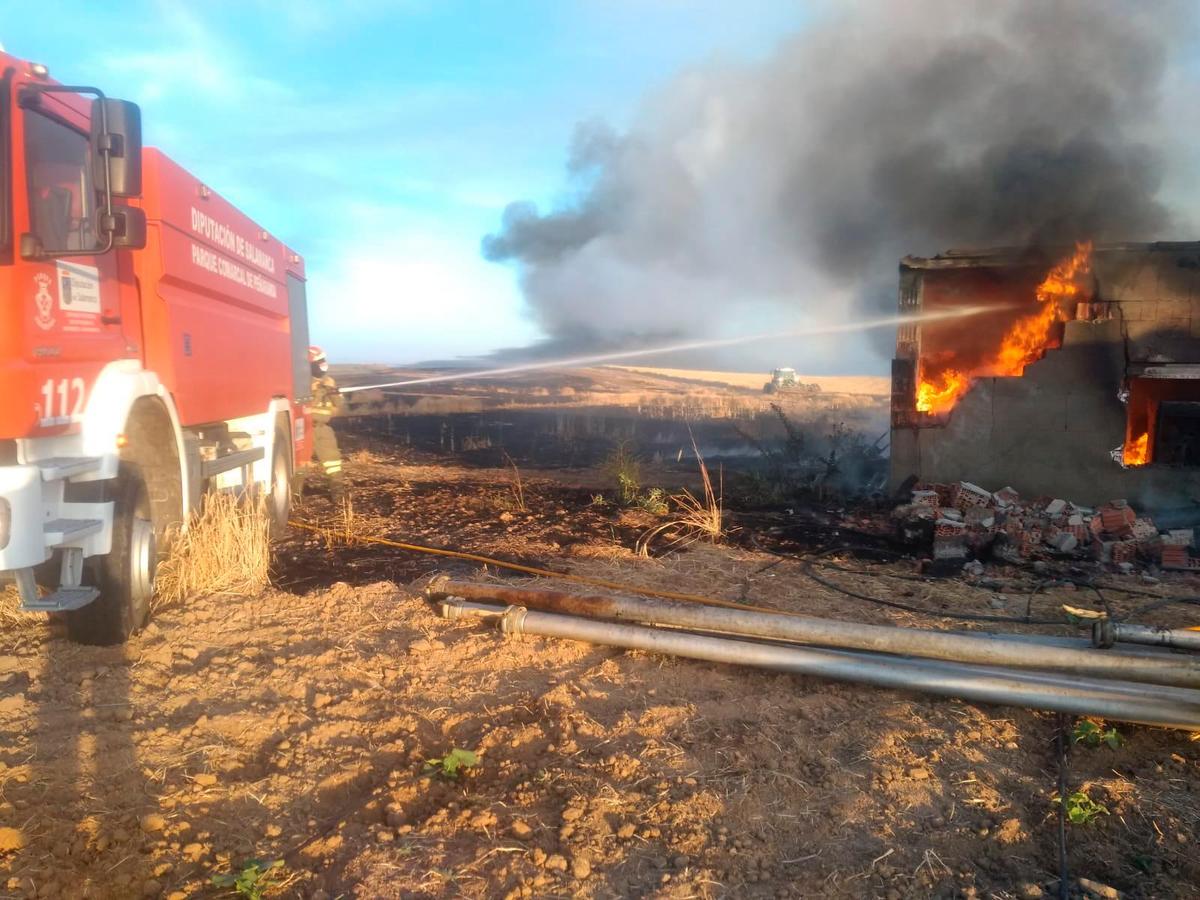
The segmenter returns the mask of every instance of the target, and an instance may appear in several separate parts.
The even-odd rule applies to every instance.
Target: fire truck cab
[[[88,643],[120,643],[146,622],[157,563],[206,490],[262,491],[275,529],[286,527],[292,474],[311,455],[306,400],[310,389],[304,263],[298,255],[165,155],[141,145],[140,110],[131,103],[107,98],[96,88],[58,85],[41,66],[0,53],[0,578],[16,583],[23,609],[61,614],[71,638]]]

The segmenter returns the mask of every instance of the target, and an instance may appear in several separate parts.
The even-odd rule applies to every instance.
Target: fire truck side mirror
[[[142,191],[142,141],[140,108],[132,102],[105,98],[98,98],[92,102],[91,121],[91,139],[96,168],[95,183],[100,189],[106,184],[105,161],[108,165],[108,176],[112,197],[139,197]]]
[[[110,215],[102,216],[100,224],[101,234],[112,234],[112,247],[124,249],[142,249],[146,246],[147,235],[146,216],[143,209],[131,207],[114,207]]]

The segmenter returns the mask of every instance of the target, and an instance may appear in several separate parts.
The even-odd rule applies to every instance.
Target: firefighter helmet
[[[326,356],[324,352],[320,347],[314,346],[310,346],[308,352],[311,374],[316,378],[324,377],[328,371],[328,364]]]

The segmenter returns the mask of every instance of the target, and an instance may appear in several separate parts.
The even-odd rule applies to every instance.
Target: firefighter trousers
[[[342,459],[335,432],[328,422],[313,422],[313,452],[324,474],[330,478],[332,493],[336,499],[344,494],[344,485]],[[302,496],[306,479],[301,475],[297,480],[296,491]]]

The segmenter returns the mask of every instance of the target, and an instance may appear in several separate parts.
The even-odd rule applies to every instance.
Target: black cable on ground
[[[1078,587],[1083,587],[1089,589],[1095,593],[1105,611],[1106,616],[1111,620],[1116,621],[1116,617],[1107,598],[1098,587],[1091,583],[1068,581],[1068,583],[1074,584]],[[1028,595],[1026,615],[1030,616],[1031,612],[1033,597],[1044,589],[1062,583],[1063,579],[1048,579],[1038,583]]]
[[[1065,619],[1035,619],[1030,616],[1002,616],[981,614],[944,612],[926,609],[899,602],[876,597],[856,592],[823,578],[813,571],[814,560],[800,559],[802,572],[809,578],[830,589],[849,597],[878,605],[927,616],[952,620],[1020,624],[1035,626],[1065,626],[1071,624]]]
[[[951,620],[1017,624],[1036,626],[1063,626],[1071,624],[1065,619],[1035,619],[1029,614],[1023,617],[941,612],[859,593],[820,576],[813,571],[813,565],[819,565],[836,569],[842,568],[819,558],[828,554],[844,551],[846,547],[829,547],[808,556],[759,547],[763,552],[799,563],[803,574],[825,587],[851,598],[920,615]],[[889,577],[887,573],[867,573],[867,577]]]
[[[1200,598],[1196,597],[1160,597],[1158,600],[1141,606],[1135,609],[1125,616],[1125,620],[1131,620],[1148,612],[1171,605],[1182,603],[1183,604],[1200,605]]]
[[[1038,582],[1028,594],[1027,597],[1026,611],[1025,618],[1032,618],[1032,605],[1034,596],[1045,586],[1045,582]]]
[[[1159,599],[1168,599],[1167,595],[1158,592],[1135,588],[1104,582],[1095,581],[1090,582],[1101,588],[1108,590],[1135,596],[1141,596]],[[1179,599],[1200,602],[1200,597],[1186,597],[1182,598],[1169,598],[1172,599]]]
[[[1056,714],[1056,748],[1058,767],[1058,806],[1057,839],[1059,879],[1058,893],[1060,900],[1069,900],[1069,878],[1067,854],[1066,820],[1067,776],[1067,737],[1066,716],[1061,712]]]
[[[847,574],[875,577],[881,576],[900,580],[921,583],[936,583],[950,579],[939,576],[932,575],[886,572],[876,572],[865,569],[856,569],[832,563],[822,563],[826,568],[833,568]],[[966,582],[961,582],[964,586],[981,590],[994,590],[983,586]]]
[[[953,583],[970,589],[996,593],[996,587],[957,579],[954,575],[917,574],[852,568],[823,559],[831,554],[861,552],[873,553],[877,551],[873,548],[838,544],[809,553],[787,553],[777,550],[755,547],[763,552],[795,561],[811,560],[825,568],[832,569],[848,574],[877,578],[882,577],[925,584]],[[1041,579],[1034,588],[1034,593],[1054,583],[1055,579]],[[1027,592],[1018,588],[1003,588],[1006,593],[1021,594]],[[897,560],[905,558],[900,554],[883,551]]]
[[[1157,592],[1128,587],[1107,582],[1064,579],[1070,581],[1080,587],[1086,587],[1095,591],[1099,594],[1101,589],[1133,596],[1153,598],[1152,602],[1136,608],[1124,616],[1124,620],[1129,620],[1144,613],[1175,604],[1200,605],[1200,596],[1187,596],[1173,597]],[[1116,617],[1110,611],[1108,615],[1116,621]],[[1109,605],[1105,602],[1106,610]]]
[[[1113,621],[1117,620],[1115,614],[1106,596],[1099,587],[1092,583],[1090,583],[1085,586],[1095,593],[1105,611],[1106,616]]]
[[[919,614],[966,621],[1005,622],[1032,625],[1061,625],[1070,624],[1065,620],[1039,620],[1032,617],[1032,598],[1044,589],[1065,582],[1094,592],[1111,621],[1129,621],[1148,612],[1173,604],[1200,605],[1200,597],[1167,597],[1160,594],[1106,583],[1071,578],[1052,578],[1041,581],[1027,594],[1027,607],[1025,616],[995,616],[965,613],[952,615],[857,593],[834,583],[818,578],[810,569],[813,564],[848,574],[878,578],[883,577],[923,583],[936,583],[937,579],[904,573],[874,572],[863,569],[853,569],[819,559],[827,554],[861,549],[877,552],[876,548],[831,547],[806,555],[766,548],[755,543],[755,549],[777,557],[799,562],[805,574],[827,587],[853,598]],[[1131,595],[1153,597],[1157,599],[1122,616],[1116,614],[1102,589]],[[982,586],[961,582],[967,586],[983,590]],[[1007,593],[1025,593],[1010,589]]]

